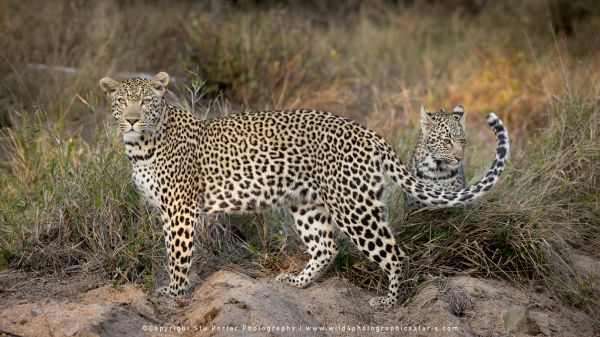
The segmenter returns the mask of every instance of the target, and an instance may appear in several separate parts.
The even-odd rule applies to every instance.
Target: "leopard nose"
[[[133,126],[138,120],[139,122],[139,118],[126,118],[126,120],[129,124]]]
[[[456,149],[453,154],[455,159],[457,159],[459,161],[463,159],[464,157],[464,151],[461,149]]]

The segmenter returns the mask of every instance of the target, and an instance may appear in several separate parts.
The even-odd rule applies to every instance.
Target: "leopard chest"
[[[453,191],[459,190],[464,187],[464,168],[462,163],[458,166],[454,167],[450,167],[445,164],[440,164],[432,156],[426,156],[415,163],[415,167],[411,169],[415,175],[425,183],[431,186]]]
[[[152,164],[133,164],[133,181],[136,187],[139,192],[149,204],[155,207],[160,207],[160,201],[159,190],[158,185],[156,181],[156,174],[154,168]]]

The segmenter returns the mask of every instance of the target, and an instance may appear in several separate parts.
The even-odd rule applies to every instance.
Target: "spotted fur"
[[[254,212],[275,207],[290,207],[295,223],[311,257],[303,271],[299,275],[283,274],[276,279],[301,288],[314,281],[330,264],[336,253],[332,230],[334,224],[347,234],[361,251],[384,270],[389,280],[388,295],[371,299],[370,304],[376,308],[389,308],[398,301],[401,265],[407,258],[397,244],[387,223],[383,197],[385,175],[389,177],[409,193],[427,205],[448,206],[462,204],[480,197],[498,181],[508,155],[508,137],[501,121],[492,113],[487,121],[496,133],[498,144],[495,161],[485,178],[468,188],[453,192],[441,191],[430,188],[408,171],[388,142],[372,131],[350,120],[322,111],[305,109],[249,112],[211,120],[199,120],[186,111],[167,105],[163,97],[168,78],[165,72],[150,80],[130,79],[120,82],[104,77],[99,85],[111,97],[113,115],[118,120],[124,134],[126,153],[132,164],[135,186],[160,210],[166,245],[169,252],[169,286],[158,291],[169,296],[181,296],[189,286],[188,275],[193,247],[194,226],[200,214],[209,213]]]
[[[413,148],[408,159],[408,170],[429,186],[450,191],[459,191],[465,187],[464,161],[464,153],[467,143],[467,139],[464,129],[464,108],[459,105],[454,108],[451,114],[442,109],[437,112],[429,112],[422,106],[421,111],[420,133],[418,141]],[[408,193],[404,193],[405,201],[410,211],[426,206]]]

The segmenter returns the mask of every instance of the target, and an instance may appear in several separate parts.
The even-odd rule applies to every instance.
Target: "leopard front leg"
[[[191,264],[191,260],[193,247],[194,229],[197,218],[196,210],[189,206],[182,205],[181,207],[172,207],[178,212],[170,211],[164,212],[162,216],[164,223],[163,228],[165,243],[169,257],[169,275],[170,281],[168,286],[160,287],[156,292],[171,297],[177,297],[185,294],[190,284],[188,275]]]

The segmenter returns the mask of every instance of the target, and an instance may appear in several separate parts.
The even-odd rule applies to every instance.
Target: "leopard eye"
[[[151,99],[143,99],[142,102],[143,105],[147,105],[151,103]]]
[[[449,145],[450,143],[451,145],[451,140],[448,138],[444,138],[443,140],[445,144]]]
[[[122,105],[126,104],[126,100],[123,98],[119,98],[115,101],[119,104]]]

